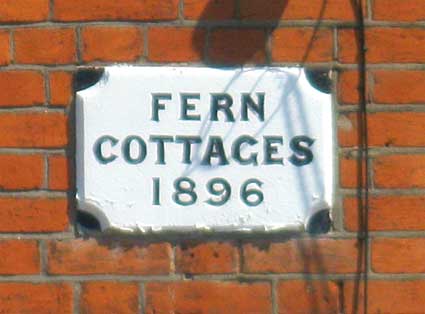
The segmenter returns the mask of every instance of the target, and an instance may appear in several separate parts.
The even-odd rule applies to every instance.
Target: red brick
[[[372,281],[368,280],[367,298],[368,303],[367,313],[371,313],[412,314],[422,314],[425,306],[425,297],[423,293],[425,286],[425,281],[418,280],[406,281],[386,280]],[[363,306],[364,302],[363,289],[363,285],[359,285],[359,298],[356,293],[357,284],[354,282],[346,282],[344,285],[344,290],[343,292],[346,314],[352,314],[365,313]]]
[[[357,63],[360,51],[359,33],[357,29],[342,29],[338,31],[338,60],[344,63]],[[365,45],[369,48],[369,41],[367,36],[371,34],[365,29]],[[369,61],[369,57],[368,50],[366,50],[365,55],[366,60]]]
[[[307,313],[322,314],[336,314],[340,313],[339,308],[339,291],[338,287],[335,283],[326,281],[307,281],[292,280],[288,281],[283,281],[279,283],[277,288],[278,298],[278,308],[280,314],[303,314]]]
[[[417,135],[425,133],[425,113],[417,112],[380,112],[378,113],[368,113],[368,137],[370,146],[384,146],[389,147],[393,146],[404,147],[420,147],[425,145],[425,137]],[[345,147],[358,146],[358,133],[357,122],[358,118],[356,113],[352,113],[340,117],[339,140],[340,145]]]
[[[425,230],[425,197],[421,196],[374,196],[369,198],[369,207],[368,220],[369,230],[374,231],[392,231],[415,230]],[[358,230],[358,199],[349,197],[344,200],[344,207],[345,211],[344,218],[345,227],[350,231],[354,231]]]
[[[404,113],[389,113],[369,114],[369,122],[370,128],[369,132],[370,144],[377,146],[425,146],[425,138],[417,134],[424,134],[425,130],[425,113],[406,112]]]
[[[97,26],[84,28],[82,32],[83,44],[83,61],[87,62],[96,61],[106,61],[125,62],[136,61],[143,53],[143,35],[141,29],[134,27],[110,27]]]
[[[425,48],[425,30],[417,28],[371,28],[366,30],[366,47],[367,45],[366,60],[369,63],[416,63],[425,61],[425,56],[421,53]],[[358,55],[356,30],[345,29],[340,31],[338,35],[339,53],[339,61],[346,63],[356,63]],[[397,45],[394,45],[394,40],[397,40]]]
[[[251,20],[303,20],[308,19],[343,20],[355,20],[354,10],[350,1],[332,0],[328,0],[324,2],[321,0],[299,1],[275,0],[269,0],[266,6],[263,0],[244,0],[240,2],[241,18]]]
[[[357,71],[344,71],[339,74],[338,81],[338,99],[340,103],[357,104],[359,101],[359,75]]]
[[[425,266],[423,262],[425,255],[425,239],[417,238],[405,238],[401,239],[393,238],[377,238],[372,241],[371,250],[372,254],[371,258],[373,271],[379,273],[425,273]]]
[[[248,313],[263,314],[267,314],[271,313],[271,293],[270,284],[266,283],[257,283],[245,284],[230,282],[211,282],[194,281],[190,282],[156,283],[148,283],[145,288],[146,302],[146,314],[185,313],[223,313],[244,314]]]
[[[235,0],[184,0],[184,16],[186,19],[199,20],[222,20],[231,19],[235,18],[236,5]]]
[[[0,65],[6,65],[10,63],[10,57],[11,59],[10,52],[10,33],[7,31],[0,31]]]
[[[59,106],[67,106],[71,104],[73,98],[72,81],[72,74],[69,72],[60,71],[56,71],[49,74],[50,94],[50,105]]]
[[[102,282],[90,282],[82,284],[81,301],[80,300],[81,307],[81,314],[103,314],[107,313],[122,314],[135,314],[139,313],[138,309],[139,305],[138,299],[139,289],[138,285],[134,283]]]
[[[54,232],[65,231],[69,228],[68,207],[68,203],[66,199],[62,198],[53,199],[47,198],[26,198],[0,197],[0,232]]]
[[[7,190],[29,190],[41,188],[43,183],[44,175],[43,157],[40,155],[0,155],[0,189]]]
[[[389,156],[382,156],[377,158],[374,163],[374,178],[376,187],[381,188],[425,188],[425,155],[391,155]]]
[[[40,257],[37,242],[30,240],[0,240],[0,274],[5,275],[14,275],[37,274],[40,270]]]
[[[360,167],[359,160],[355,158],[345,157],[340,158],[340,183],[341,187],[346,188],[355,188],[359,187],[359,173]],[[366,178],[365,174],[366,166],[363,161],[362,174],[362,181],[364,185]]]
[[[53,190],[67,190],[70,186],[70,179],[68,169],[68,161],[65,156],[57,155],[53,155],[48,158],[49,174],[49,188]]]
[[[358,121],[359,117],[357,113],[348,113],[346,114],[340,114],[337,121],[338,131],[338,137],[339,145],[342,147],[359,146]]]
[[[358,104],[360,100],[359,87],[360,82],[359,79],[359,71],[343,71],[339,73],[338,80],[337,88],[338,100],[341,104]],[[368,73],[366,79],[365,85],[366,83],[366,98],[367,102],[370,102],[371,96],[371,91],[368,84],[369,84],[370,77]]]
[[[272,56],[273,61],[278,62],[324,62],[331,61],[333,57],[333,45],[332,30],[320,29],[316,31],[312,28],[283,28],[275,31],[273,35]]]
[[[359,165],[358,160],[350,158],[347,158],[343,157],[345,158],[340,158],[340,183],[341,187],[346,188],[354,188],[358,186],[359,184],[359,172],[358,174],[359,169]]]
[[[266,54],[265,50],[266,44],[266,35],[263,30],[255,29],[217,29],[212,31],[210,35],[209,58],[216,63],[232,64],[234,63],[238,64],[251,63],[265,63],[266,59]]]
[[[178,247],[176,251],[176,272],[193,273],[232,273],[238,271],[238,248],[232,243],[228,243],[210,242],[212,243],[185,244]]]
[[[48,18],[49,10],[49,0],[2,0],[0,3],[0,22],[34,22],[43,21]]]
[[[2,71],[0,74],[0,107],[7,106],[30,106],[43,104],[45,102],[44,83],[43,77],[40,72],[28,71]]]
[[[15,60],[17,63],[32,64],[63,64],[74,63],[76,60],[75,30],[68,28],[26,28],[16,30],[14,35],[15,43]]]
[[[170,272],[171,268],[170,257],[171,259],[171,246],[165,243],[161,244],[143,244],[142,242],[130,241],[123,241],[117,242],[107,241],[100,243],[93,239],[89,240],[79,240],[50,242],[48,252],[48,272],[51,274],[66,274],[70,275],[97,274],[129,274],[152,275],[166,274]]]
[[[178,0],[164,0],[160,1],[154,0],[123,0],[119,1],[113,0],[74,0],[70,2],[69,0],[54,0],[54,19],[62,21],[82,21],[105,20],[135,20],[146,21],[169,20],[175,20],[178,16]]]
[[[67,135],[67,119],[65,115],[61,113],[52,113],[44,112],[37,113],[8,113],[0,114],[0,134],[3,134],[0,138],[0,147],[20,147],[37,148],[62,147],[66,146],[68,142]]]
[[[390,104],[406,104],[425,103],[425,93],[423,92],[425,89],[425,72],[419,71],[376,71],[374,74],[374,90],[373,99],[375,103]]]
[[[373,0],[373,19],[376,20],[397,21],[401,21],[412,22],[421,21],[425,20],[425,8],[423,0],[405,0],[401,1],[395,0]]]
[[[65,314],[73,314],[73,296],[72,287],[67,284],[56,284],[46,283],[42,284],[22,283],[0,283],[0,313],[17,314],[33,313],[42,314],[54,314],[58,313]]]
[[[330,239],[299,239],[279,243],[267,242],[262,242],[247,244],[243,245],[244,263],[243,268],[244,272],[253,273],[319,273],[323,274],[330,273],[354,273],[357,269],[356,260],[358,252],[356,241],[351,239],[342,240]],[[320,257],[321,263],[316,261]]]
[[[157,27],[149,29],[149,49],[148,58],[150,61],[161,62],[192,62],[199,61],[203,59],[204,50],[206,38],[206,33],[204,29],[194,28]]]

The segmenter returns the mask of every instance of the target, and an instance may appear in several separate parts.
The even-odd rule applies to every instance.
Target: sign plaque
[[[334,141],[331,96],[312,86],[304,69],[274,67],[252,68],[158,67],[139,67],[119,66],[104,68],[99,80],[93,85],[77,92],[76,114],[77,154],[77,198],[79,209],[89,213],[99,220],[102,230],[113,229],[132,232],[186,231],[206,230],[219,231],[267,231],[283,229],[302,229],[317,212],[331,209],[333,200],[333,171]]]

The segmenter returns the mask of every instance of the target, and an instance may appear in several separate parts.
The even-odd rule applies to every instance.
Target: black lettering
[[[105,157],[102,153],[102,147],[103,143],[107,142],[111,142],[111,147],[113,147],[118,143],[117,139],[111,136],[107,135],[100,137],[95,143],[93,147],[93,151],[96,158],[101,164],[107,164],[115,160],[118,157],[112,153],[109,157]]]
[[[122,146],[122,150],[123,156],[126,161],[131,164],[137,164],[141,163],[145,160],[147,152],[146,144],[144,140],[138,136],[128,136],[124,141]],[[138,145],[138,156],[135,157],[131,156],[131,146],[132,142],[136,142]]]
[[[185,164],[190,164],[192,163],[191,158],[191,152],[192,144],[198,144],[202,142],[201,138],[197,136],[176,136],[175,142],[183,144],[183,153],[182,162]]]
[[[232,146],[232,158],[236,161],[242,165],[250,165],[248,164],[258,165],[258,163],[257,159],[258,153],[251,153],[249,157],[244,159],[241,155],[241,147],[243,144],[247,144],[252,146],[258,143],[256,139],[252,137],[247,135],[243,135],[243,136],[238,137],[234,142]]]
[[[199,121],[200,119],[200,115],[189,115],[187,111],[191,111],[195,110],[195,104],[191,103],[189,103],[189,100],[200,100],[200,94],[196,94],[192,93],[193,94],[187,93],[189,94],[181,94],[181,120],[195,121]]]
[[[152,142],[157,144],[157,159],[156,164],[165,164],[165,142],[173,142],[173,137],[171,136],[159,136],[153,135],[151,136],[150,137],[150,142]]]
[[[310,148],[316,140],[310,138],[307,136],[297,136],[291,139],[290,146],[291,149],[294,153],[289,159],[292,164],[298,167],[306,165],[312,162],[314,158],[313,154]]]
[[[272,156],[277,153],[278,153],[278,147],[273,144],[278,144],[282,145],[283,143],[283,138],[278,136],[264,136],[264,164],[268,165],[275,164],[282,164],[283,166],[283,158],[279,158]]]
[[[164,110],[165,108],[165,104],[160,102],[162,100],[170,100],[172,99],[172,95],[169,93],[156,93],[152,94],[152,120],[155,121],[159,121],[159,110]]]
[[[226,121],[233,122],[235,121],[233,113],[230,108],[233,104],[233,100],[231,96],[229,94],[223,93],[219,93],[217,94],[211,94],[211,121],[219,121],[218,116],[218,112],[220,111],[224,113],[226,117]]]
[[[225,154],[225,152],[222,140],[220,137],[212,136],[210,136],[209,139],[206,150],[205,154],[202,160],[201,165],[211,165],[211,159],[214,158],[218,158],[218,165],[225,165],[229,164],[229,163]]]
[[[249,93],[243,93],[241,99],[241,120],[244,121],[249,121],[248,114],[248,108],[252,111],[256,113],[260,121],[264,121],[264,109],[265,97],[265,93],[257,93],[258,100],[258,104],[254,101]]]

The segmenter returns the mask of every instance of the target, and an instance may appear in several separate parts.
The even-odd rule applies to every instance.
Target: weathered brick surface
[[[1,95],[0,100],[0,107],[11,106],[11,107],[20,106],[27,106],[40,105],[45,102],[44,80],[42,74],[36,71],[4,71],[0,73],[0,91]]]
[[[136,61],[143,53],[144,45],[142,30],[136,27],[87,27],[82,31],[83,45],[83,62],[100,61],[127,62]]]
[[[226,20],[231,19],[236,17],[236,0],[218,0],[214,1],[206,0],[184,0],[184,16],[186,19],[207,20]]]
[[[342,2],[338,0],[329,0],[325,2],[318,0],[314,0],[306,2],[300,1],[270,0],[266,6],[262,0],[245,0],[240,3],[241,19],[254,20],[314,20],[318,19],[335,20],[347,21],[356,19],[353,10],[351,2]]]
[[[42,156],[38,155],[13,155],[7,154],[1,155],[0,153],[0,186],[2,190],[29,190],[41,188],[43,181],[44,166]],[[19,180],[16,179],[18,176]]]
[[[67,118],[63,113],[36,112],[20,113],[0,113],[0,133],[3,135],[0,138],[0,147],[22,147],[45,148],[64,147],[68,142]]]
[[[68,200],[61,198],[37,198],[33,197],[23,198],[15,198],[11,196],[9,197],[0,197],[0,232],[58,232],[67,230],[69,226],[68,207]]]
[[[425,188],[425,155],[391,155],[389,156],[381,156],[375,160],[373,168],[375,185],[381,188]]]
[[[421,196],[374,196],[370,198],[368,219],[369,229],[372,231],[394,231],[417,230],[425,230],[425,197]],[[345,227],[351,231],[355,231],[359,229],[358,199],[354,197],[348,197],[344,199],[344,211]],[[394,209],[394,204],[397,204],[397,209]]]
[[[353,105],[357,104],[360,100],[360,95],[359,91],[360,85],[360,76],[358,71],[349,70],[339,71],[337,86],[337,94],[338,100],[340,105],[344,105],[348,104]],[[366,73],[366,99],[369,103],[371,100],[371,95],[372,91],[370,85],[371,79],[371,75],[368,73]]]
[[[351,157],[347,157],[343,156],[345,157],[340,158],[339,166],[340,166],[339,170],[340,176],[340,186],[343,188],[354,188],[358,187],[360,183],[366,183],[366,166],[365,162],[360,163],[358,158]],[[362,171],[360,174],[360,170]]]
[[[49,188],[53,190],[63,190],[65,191],[69,189],[71,180],[69,171],[70,163],[68,159],[64,156],[58,155],[53,155],[48,158],[49,176]]]
[[[46,20],[48,18],[49,8],[49,0],[3,0],[0,4],[0,22],[37,22]]]
[[[373,0],[373,20],[392,21],[403,21],[410,22],[423,21],[425,16],[425,8],[422,0],[406,0],[402,1],[392,0]]]
[[[10,51],[10,33],[7,31],[0,31],[0,66],[2,65],[6,65],[10,62],[11,58]]]
[[[264,63],[266,59],[266,53],[265,49],[266,45],[266,35],[264,31],[260,29],[215,29],[210,36],[210,43],[208,52],[208,56],[212,62],[220,64],[233,64],[256,63]]]
[[[372,245],[372,254],[371,258],[373,270],[378,273],[425,273],[425,265],[421,262],[425,257],[425,239],[419,238],[404,238],[400,239],[388,238],[378,238],[373,240]]]
[[[81,299],[81,303],[80,305],[82,314],[102,314],[106,313],[129,314],[134,314],[139,313],[139,286],[135,283],[103,282],[87,282],[82,285]]]
[[[310,239],[308,240],[291,240],[284,242],[262,242],[245,244],[243,247],[243,261],[244,259],[243,271],[250,273],[344,273],[352,273],[356,271],[356,257],[358,253],[356,241],[349,239],[344,240],[324,239]],[[320,258],[320,263],[315,262]]]
[[[399,147],[420,147],[425,145],[425,137],[417,136],[425,131],[425,113],[419,112],[378,112],[376,113],[369,113],[367,118],[368,124],[368,137],[370,146]],[[358,146],[358,113],[351,113],[339,116],[339,139],[340,145],[345,147]]]
[[[373,76],[374,82],[373,101],[377,103],[388,104],[425,104],[425,97],[423,91],[425,87],[425,72],[417,71],[387,71],[381,70],[379,71],[374,71]]]
[[[388,280],[376,280],[368,282],[368,292],[367,297],[368,313],[380,313],[403,314],[407,313],[418,314],[423,312],[423,307],[425,303],[425,298],[422,292],[425,287],[425,281],[421,280],[410,280],[406,281]],[[344,287],[343,291],[345,308],[347,314],[364,313],[364,302],[363,285],[358,286],[355,282],[350,281],[344,283]],[[355,293],[358,289],[359,293]]]
[[[145,21],[168,20],[173,20],[177,18],[178,14],[178,0],[166,0],[159,2],[155,0],[124,0],[120,1],[110,0],[77,0],[70,2],[67,0],[54,0],[54,16],[55,20],[64,21],[82,21],[105,20],[136,20]]]
[[[40,284],[26,283],[0,283],[0,313],[12,313],[21,314],[26,313],[49,314],[59,313],[66,314],[73,314],[73,293],[71,285],[63,283],[58,284],[54,283],[44,283]]]
[[[203,243],[195,244],[187,243],[179,246],[176,251],[176,272],[193,273],[232,273],[237,272],[239,267],[238,248],[232,243],[225,242],[225,243],[210,242],[208,243]]]
[[[169,245],[165,244],[145,244],[141,242],[109,241],[105,241],[105,243],[99,243],[94,239],[87,240],[79,239],[68,241],[53,241],[49,242],[48,255],[48,272],[51,274],[67,274],[71,275],[86,274],[147,274],[152,275],[167,274],[171,271],[170,266],[171,250]]]
[[[231,312],[237,314],[253,313],[262,314],[270,313],[271,309],[271,297],[270,284],[266,283],[249,283],[245,284],[232,282],[207,282],[198,281],[194,282],[160,283],[153,282],[147,284],[145,293],[146,299],[146,314],[163,313],[226,313]]]
[[[277,291],[279,314],[301,314],[306,313],[329,314],[335,314],[340,313],[339,289],[336,283],[325,281],[307,281],[292,280],[288,281],[282,281],[278,283]]]
[[[63,71],[54,71],[49,74],[50,96],[50,105],[57,106],[67,106],[71,104],[73,98],[72,81],[72,73]]]
[[[154,27],[156,28],[150,28],[148,33],[149,39],[149,47],[148,60],[156,62],[193,62],[202,60],[204,57],[204,53],[206,38],[206,31],[202,28],[198,29],[194,28]]]
[[[312,28],[282,28],[277,30],[273,33],[272,56],[273,61],[278,62],[324,62],[331,61],[333,57],[333,42],[332,31],[324,29],[315,30]]]
[[[367,44],[366,61],[369,63],[417,63],[425,61],[424,55],[420,53],[425,47],[425,30],[420,28],[370,28],[366,30],[366,46]],[[339,61],[346,63],[356,63],[358,60],[358,49],[353,49],[358,43],[358,38],[355,30],[341,30],[339,33]],[[396,37],[397,44],[393,45]]]
[[[0,240],[0,275],[5,275],[36,274],[40,272],[40,259],[38,247],[38,242],[31,240]]]
[[[16,30],[14,35],[15,47],[15,60],[20,63],[27,64],[65,64],[74,63],[76,60],[76,42],[75,31],[70,28],[36,28],[32,29],[22,29]]]

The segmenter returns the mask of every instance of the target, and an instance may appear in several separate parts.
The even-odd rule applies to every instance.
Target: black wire
[[[359,75],[358,82],[359,108],[357,117],[358,125],[358,134],[359,150],[358,155],[358,188],[357,192],[358,198],[359,229],[358,233],[359,249],[359,271],[363,265],[363,313],[367,314],[368,310],[368,280],[369,258],[369,189],[369,152],[367,110],[366,81],[367,83],[366,60],[366,52],[365,33],[364,12],[362,0],[352,0],[353,8],[355,12],[357,23],[356,34],[358,53],[358,71]],[[357,313],[359,302],[359,282],[356,283],[357,288],[353,305],[353,314]],[[359,273],[358,282],[362,278]]]

